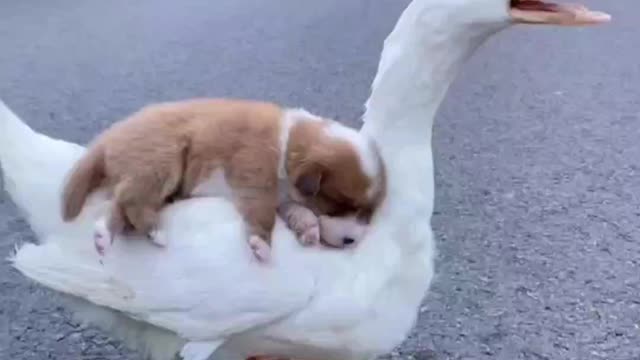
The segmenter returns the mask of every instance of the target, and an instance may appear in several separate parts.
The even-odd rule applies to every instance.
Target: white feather
[[[353,250],[310,249],[299,246],[290,231],[279,220],[273,235],[272,263],[265,265],[257,264],[246,247],[242,223],[232,204],[220,199],[204,198],[182,201],[168,207],[162,212],[161,229],[170,241],[166,249],[150,246],[147,241],[118,239],[102,261],[94,251],[91,236],[93,224],[108,204],[103,194],[94,195],[78,220],[66,225],[59,217],[59,191],[68,170],[85,149],[77,145],[56,140],[34,133],[5,106],[0,107],[0,160],[7,190],[38,235],[41,245],[24,245],[13,258],[14,266],[29,278],[72,297],[71,305],[79,317],[98,325],[155,359],[169,359],[183,349],[186,353],[195,348],[184,343],[203,342],[221,345],[214,355],[237,359],[252,355],[278,355],[308,359],[367,359],[389,351],[403,341],[415,322],[418,309],[433,277],[434,242],[429,222],[433,206],[433,171],[430,138],[433,115],[461,63],[471,54],[475,43],[460,34],[474,17],[475,6],[462,7],[463,0],[413,0],[387,40],[367,109],[365,130],[376,138],[387,164],[389,192],[365,239]],[[492,0],[497,22],[503,21],[505,0]],[[475,41],[480,43],[484,36],[475,36]]]
[[[190,342],[184,345],[180,352],[180,356],[181,356],[183,360],[207,360],[215,351],[222,343],[218,341],[214,341],[212,342]]]

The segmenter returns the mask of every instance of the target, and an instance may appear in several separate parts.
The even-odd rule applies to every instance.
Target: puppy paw
[[[165,247],[167,246],[169,241],[167,235],[163,230],[153,229],[147,236],[152,243],[160,247]]]
[[[271,249],[268,243],[261,237],[256,235],[252,235],[249,239],[248,243],[255,257],[261,262],[268,262],[270,259],[270,255]]]
[[[106,226],[106,221],[100,219],[95,225],[93,237],[95,249],[103,257],[108,248],[112,245],[113,241],[113,236]]]
[[[315,214],[309,209],[303,206],[296,204],[289,204],[283,213],[285,222],[287,225],[296,235],[298,242],[304,246],[308,246],[316,244],[320,242],[320,222]]]
[[[310,227],[298,234],[297,233],[297,238],[300,244],[304,246],[310,246],[318,244],[320,241],[320,228],[317,224]]]

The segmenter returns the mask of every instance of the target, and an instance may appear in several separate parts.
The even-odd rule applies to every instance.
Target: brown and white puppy
[[[271,103],[243,100],[221,99],[198,99],[149,106],[107,129],[96,139],[73,169],[63,191],[63,219],[70,221],[79,215],[89,194],[99,187],[106,186],[112,193],[113,203],[109,216],[96,224],[95,241],[99,253],[111,243],[115,234],[126,232],[147,235],[155,242],[163,246],[167,241],[156,229],[158,213],[170,198],[201,196],[223,196],[233,199],[248,226],[250,247],[258,259],[265,260],[269,257],[270,239],[279,205],[287,223],[300,237],[301,242],[316,242],[323,231],[332,235],[324,241],[336,246],[357,241],[349,232],[344,235],[315,218],[316,214],[337,218],[346,215],[366,221],[381,199],[385,190],[384,167],[374,143],[357,132],[331,120],[319,118],[303,110],[283,108]],[[353,221],[350,229],[361,228],[362,221]]]

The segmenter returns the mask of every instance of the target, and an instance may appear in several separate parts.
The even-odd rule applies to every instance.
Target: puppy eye
[[[327,215],[335,217],[340,217],[348,215],[351,212],[347,209],[338,207],[333,210],[328,212],[328,214]]]
[[[295,186],[302,195],[308,197],[313,197],[317,196],[321,188],[321,176],[314,174],[308,174],[304,175],[297,179]]]

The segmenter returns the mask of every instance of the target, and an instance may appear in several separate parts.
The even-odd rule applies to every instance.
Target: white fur
[[[236,359],[257,354],[275,354],[306,359],[367,359],[389,351],[405,339],[416,320],[421,302],[433,278],[434,241],[429,222],[433,206],[433,172],[430,141],[432,118],[456,72],[478,43],[491,34],[488,28],[505,21],[506,0],[414,0],[407,8],[386,43],[367,109],[364,132],[376,138],[388,167],[389,194],[372,223],[363,242],[350,251],[301,247],[281,221],[277,221],[273,237],[272,261],[267,267],[253,261],[242,238],[245,228],[230,202],[213,198],[198,198],[174,203],[162,212],[161,227],[170,240],[166,248],[150,247],[146,241],[116,241],[103,265],[86,243],[94,222],[109,202],[100,194],[91,198],[82,215],[73,223],[63,223],[58,215],[60,186],[67,171],[85,149],[34,133],[7,108],[0,105],[0,157],[6,188],[38,234],[41,245],[26,244],[15,254],[14,265],[24,275],[48,287],[81,299],[73,305],[80,315],[162,360],[170,358],[185,341],[222,343],[214,355]]]
[[[107,226],[107,220],[106,216],[103,216],[96,221],[94,228],[93,238],[96,249],[100,254],[104,254],[110,247],[112,243],[112,235]]]
[[[352,246],[361,241],[365,237],[367,226],[357,221],[356,216],[339,217],[319,216],[320,232],[324,241],[333,246],[340,247],[344,245],[344,238],[349,237],[355,241]]]

